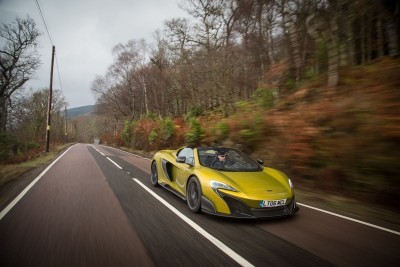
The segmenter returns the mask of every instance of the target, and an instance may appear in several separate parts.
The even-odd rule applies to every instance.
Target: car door
[[[194,164],[194,152],[192,148],[183,148],[177,153],[177,157],[184,157],[186,158],[185,163],[176,163],[176,168],[174,176],[175,180],[175,190],[184,195],[186,195],[186,184],[188,177],[189,177],[193,170]]]

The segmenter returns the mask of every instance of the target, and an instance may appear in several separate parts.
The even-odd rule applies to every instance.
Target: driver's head
[[[226,155],[225,151],[218,151],[217,154],[219,160],[221,161],[225,161]]]

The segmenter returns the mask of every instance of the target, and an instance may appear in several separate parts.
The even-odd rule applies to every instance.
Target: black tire
[[[195,213],[199,213],[201,209],[201,202],[202,194],[201,187],[200,183],[196,177],[191,177],[188,182],[187,187],[187,192],[186,196],[187,200],[187,204],[190,210]]]
[[[158,181],[158,173],[156,163],[157,162],[153,161],[151,167],[151,182],[154,187],[155,187],[159,186]]]

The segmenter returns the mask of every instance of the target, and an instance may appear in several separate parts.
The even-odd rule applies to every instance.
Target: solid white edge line
[[[345,216],[331,212],[321,209],[311,206],[301,203],[297,202],[297,205],[303,206],[308,208],[322,212],[328,214],[338,217],[348,220],[365,225],[371,227],[388,232],[392,233],[393,234],[400,235],[400,232],[389,229],[376,225],[372,224]]]
[[[71,146],[55,160],[34,180],[11,202],[8,206],[1,211],[0,216],[0,220],[15,206],[30,189],[40,180],[55,163],[70,150],[73,146]]]
[[[105,146],[105,147],[115,149],[127,154],[134,155],[136,157],[141,158],[147,160],[151,160],[151,159],[143,157],[139,155],[128,152],[114,147]],[[99,146],[103,146],[105,145],[101,145]]]
[[[180,212],[166,201],[151,190],[137,179],[135,178],[131,178],[149,193],[163,204],[194,229],[211,242],[218,248],[223,251],[223,252],[242,266],[254,266],[223,243],[214,237],[202,228],[197,224]]]
[[[109,161],[113,163],[114,165],[120,169],[122,169],[122,167],[121,167],[115,162],[108,157],[106,157]]]

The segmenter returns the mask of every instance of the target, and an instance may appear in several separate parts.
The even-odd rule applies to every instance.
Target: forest
[[[399,1],[389,1],[307,0],[186,0],[181,3],[183,9],[187,11],[190,18],[177,18],[165,22],[164,28],[155,32],[155,40],[150,44],[145,40],[132,40],[124,44],[117,44],[113,50],[114,62],[105,74],[97,76],[92,85],[91,89],[96,96],[99,111],[113,117],[115,123],[122,123],[127,119],[136,120],[145,115],[154,114],[163,117],[181,116],[193,110],[205,111],[219,109],[226,115],[236,112],[235,104],[239,101],[247,101],[255,98],[255,93],[270,94],[276,104],[281,98],[294,92],[303,82],[319,75],[326,75],[326,90],[334,91],[339,82],[339,67],[361,65],[383,56],[394,56],[399,54]]]

